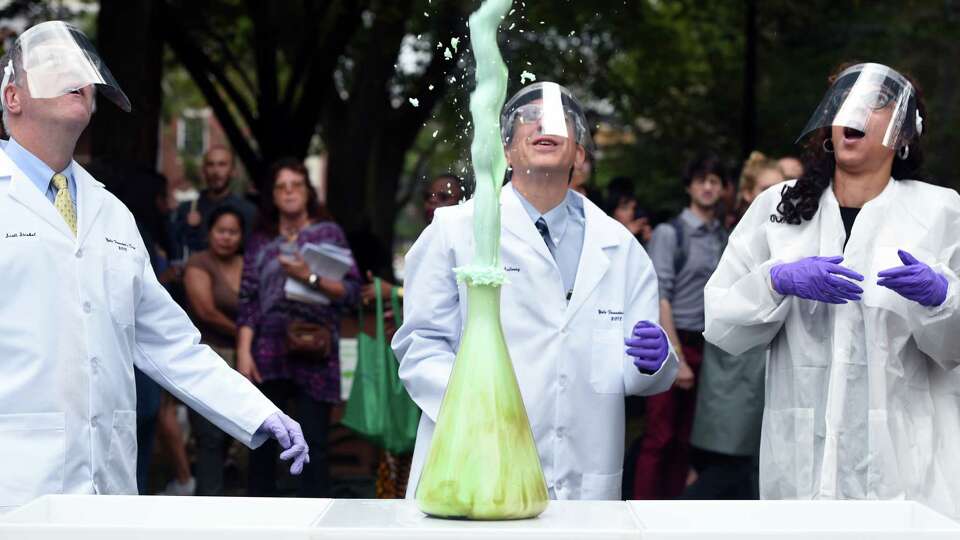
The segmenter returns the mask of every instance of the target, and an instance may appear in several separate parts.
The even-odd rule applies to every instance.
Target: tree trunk
[[[742,129],[741,135],[742,151],[742,158],[746,158],[756,147],[756,83],[757,61],[757,17],[756,0],[745,0],[745,34],[743,96]]]
[[[107,158],[116,161],[121,160],[130,165],[154,169],[157,165],[159,126],[162,91],[161,85],[163,41],[156,12],[156,3],[148,0],[101,0],[98,17],[97,48],[123,91],[132,100],[132,112],[126,113],[107,100],[99,98],[97,111],[92,121],[92,159]]]

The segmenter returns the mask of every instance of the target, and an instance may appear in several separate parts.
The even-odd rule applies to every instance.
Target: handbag
[[[379,277],[373,282],[376,293],[376,336],[371,336],[362,332],[358,334],[358,360],[353,384],[341,424],[355,431],[391,453],[400,454],[413,451],[420,417],[420,409],[409,396],[398,375],[399,364],[385,336],[383,306]],[[402,324],[402,313],[397,292],[394,287],[391,300],[397,323]],[[362,329],[363,308],[361,303],[359,314]]]
[[[326,325],[308,322],[300,319],[294,319],[289,322],[286,329],[286,343],[287,355],[289,359],[318,363],[324,363],[328,361],[332,350],[332,332]]]

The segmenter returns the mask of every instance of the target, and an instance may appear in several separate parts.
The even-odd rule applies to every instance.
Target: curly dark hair
[[[824,149],[825,141],[831,137],[831,127],[826,127],[814,132],[805,143],[801,159],[804,172],[794,185],[785,185],[781,192],[781,199],[777,207],[777,214],[771,214],[771,221],[796,225],[812,219],[818,210],[819,202],[824,190],[828,188],[834,175],[836,164],[834,154]],[[895,180],[908,179],[919,179],[918,174],[924,160],[919,135],[915,135],[909,142],[909,153],[907,159],[894,158],[891,175]],[[916,105],[922,118],[927,122],[926,108],[921,89],[910,75],[902,74],[914,86]],[[831,85],[844,70],[857,63],[844,63],[835,70],[828,80]]]

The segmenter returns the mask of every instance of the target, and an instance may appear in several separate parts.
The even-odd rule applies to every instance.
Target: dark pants
[[[190,419],[196,450],[196,460],[194,468],[194,475],[196,479],[196,496],[223,496],[223,475],[226,453],[232,439],[217,427],[200,415],[191,410]]]
[[[139,494],[144,495],[148,494],[149,472],[156,433],[157,419],[161,396],[161,387],[138,369],[134,367],[136,389],[137,433],[137,442],[138,446],[136,475]]]
[[[684,489],[690,466],[690,438],[696,403],[696,387],[689,390],[673,387],[668,391],[646,398],[646,423],[636,466],[634,486],[634,498],[640,500],[673,499],[679,496]],[[695,375],[699,372],[703,351],[703,341],[700,333],[678,331],[685,359]]]
[[[258,388],[282,410],[299,422],[304,433],[304,437],[309,447],[310,463],[304,466],[297,493],[297,497],[328,497],[330,485],[327,442],[331,404],[315,400],[304,390],[288,379],[263,382]],[[248,496],[277,496],[276,480],[277,466],[277,459],[281,450],[276,440],[270,439],[257,449],[250,452],[248,491]],[[284,462],[288,467],[290,462]]]
[[[758,489],[758,473],[755,456],[734,456],[693,448],[693,465],[698,474],[697,481],[686,488],[678,499],[697,500],[714,500],[718,499],[735,500],[754,500],[759,498]]]

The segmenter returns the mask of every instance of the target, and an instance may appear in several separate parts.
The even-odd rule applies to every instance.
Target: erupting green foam
[[[471,96],[470,107],[475,131],[471,149],[476,186],[474,201],[475,255],[471,265],[455,269],[458,279],[468,284],[467,316],[457,357],[444,395],[430,447],[418,485],[416,497],[419,508],[429,515],[437,517],[495,520],[533,518],[546,510],[548,495],[537,450],[504,337],[500,319],[500,285],[506,281],[499,259],[500,237],[500,191],[507,163],[501,140],[499,115],[505,101],[508,75],[497,45],[497,28],[512,4],[511,0],[487,0],[470,18],[471,43],[477,66],[477,87]]]

